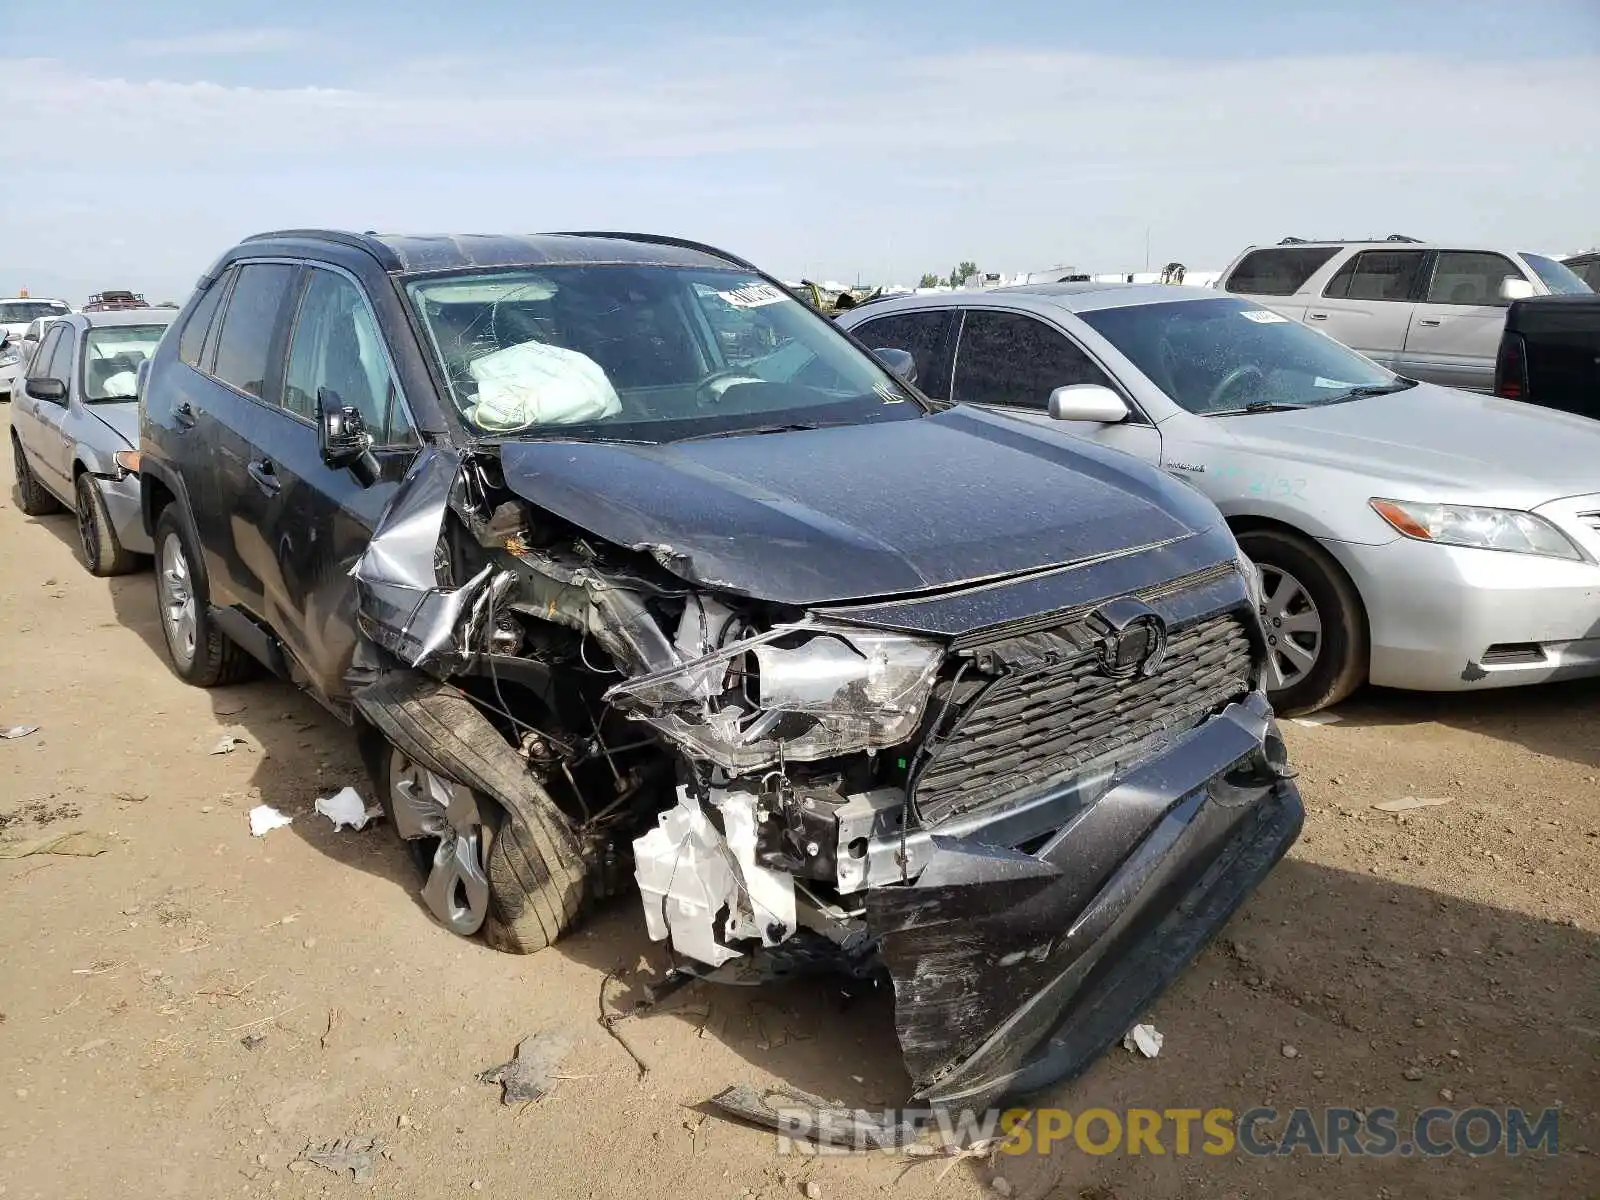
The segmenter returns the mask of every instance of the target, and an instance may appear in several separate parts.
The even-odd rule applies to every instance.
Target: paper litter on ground
[[[1318,727],[1340,723],[1343,719],[1339,714],[1327,712],[1319,712],[1300,717],[1289,718],[1292,723],[1304,727]]]
[[[35,725],[16,725],[0,731],[0,739],[11,740],[22,738],[38,731],[39,727]]]
[[[368,808],[358,792],[353,787],[345,787],[331,797],[317,799],[314,804],[315,811],[331,820],[336,831],[346,826],[359,831],[371,821],[380,818],[383,810],[377,807]]]
[[[249,820],[252,836],[260,837],[273,830],[289,825],[293,818],[282,813],[268,805],[258,805],[249,811]]]
[[[1164,1044],[1164,1036],[1151,1024],[1137,1024],[1124,1036],[1123,1045],[1125,1049],[1137,1052],[1148,1058],[1156,1058]]]

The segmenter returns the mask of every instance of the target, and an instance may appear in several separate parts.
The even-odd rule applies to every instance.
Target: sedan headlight
[[[782,627],[729,645],[692,662],[614,685],[604,699],[666,733],[696,756],[703,757],[733,773],[748,773],[786,760],[810,761],[845,753],[886,748],[907,740],[916,728],[944,654],[937,644],[886,632],[808,623]]]
[[[1234,562],[1243,579],[1248,597],[1253,608],[1259,611],[1265,601],[1264,585],[1259,567],[1246,554],[1241,548],[1237,548]]]
[[[1397,531],[1408,538],[1441,544],[1538,555],[1582,561],[1584,554],[1560,529],[1544,518],[1526,511],[1372,498],[1369,502],[1373,510]]]

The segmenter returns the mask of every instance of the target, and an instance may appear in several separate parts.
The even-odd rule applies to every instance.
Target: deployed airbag
[[[620,399],[601,366],[588,356],[566,348],[530,341],[492,352],[473,361],[468,369],[478,385],[477,402],[466,415],[484,430],[509,431],[539,425],[576,423],[607,418],[621,411]]]

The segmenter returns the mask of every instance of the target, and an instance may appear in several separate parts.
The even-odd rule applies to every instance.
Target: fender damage
[[[892,981],[899,1041],[919,1100],[976,1106],[1074,1074],[1119,1036],[1295,840],[1302,812],[1259,681],[1262,654],[1251,571],[1221,525],[1166,521],[1155,540],[1085,545],[1068,562],[984,563],[969,577],[945,563],[920,563],[898,593],[817,600],[819,569],[808,561],[775,601],[761,597],[759,566],[701,528],[688,549],[631,518],[625,545],[590,530],[567,477],[554,512],[526,472],[514,476],[495,450],[425,448],[355,568],[361,630],[376,652],[361,656],[359,686],[397,665],[429,673],[480,699],[540,783],[565,782],[571,831],[596,871],[632,869],[651,938],[669,943],[682,970],[716,980],[748,983],[818,969]]]

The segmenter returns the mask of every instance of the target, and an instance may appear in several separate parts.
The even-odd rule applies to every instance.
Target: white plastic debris
[[[30,735],[38,731],[39,727],[35,725],[18,725],[0,731],[0,739],[11,740],[22,738]]]
[[[1373,808],[1381,811],[1393,813],[1410,811],[1416,809],[1444,805],[1450,802],[1450,797],[1434,798],[1408,797],[1373,804]]]
[[[244,740],[232,734],[224,735],[207,753],[211,755],[220,755],[232,753],[236,746],[245,744]]]
[[[336,831],[346,826],[355,830],[362,830],[371,821],[381,816],[381,809],[374,807],[369,809],[353,787],[345,787],[331,797],[317,799],[314,804],[315,811],[331,820]]]
[[[1157,1057],[1164,1043],[1164,1036],[1151,1024],[1137,1024],[1124,1036],[1123,1045],[1126,1050],[1138,1052],[1148,1059]]]
[[[260,837],[273,830],[289,825],[293,818],[268,805],[258,805],[250,810],[249,819],[252,836]]]

